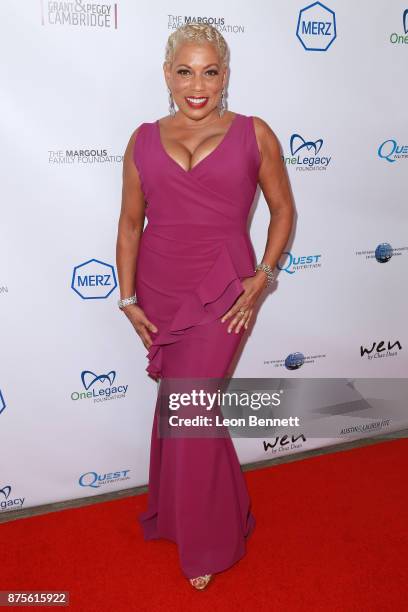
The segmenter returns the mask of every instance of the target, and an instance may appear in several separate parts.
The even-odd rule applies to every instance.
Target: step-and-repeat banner
[[[292,234],[280,261],[277,281],[262,303],[235,366],[234,377],[271,378],[403,378],[407,372],[406,280],[408,255],[406,188],[408,165],[407,97],[408,3],[403,1],[337,0],[309,3],[298,0],[207,2],[201,5],[176,0],[168,2],[28,0],[3,4],[1,9],[2,93],[0,100],[2,147],[0,271],[1,340],[0,405],[0,510],[6,511],[141,485],[147,483],[151,426],[158,385],[146,374],[146,350],[127,318],[117,309],[118,281],[114,255],[121,198],[123,154],[132,131],[141,123],[168,115],[168,96],[162,70],[166,39],[172,31],[186,22],[207,21],[220,29],[232,50],[227,102],[230,110],[263,118],[278,136],[293,191],[297,214]],[[342,417],[335,441],[400,430],[408,424],[404,411],[384,410],[378,398],[376,410],[366,406],[331,405],[331,418]],[[282,436],[233,439],[242,464],[331,444],[334,437],[311,438],[288,429]],[[258,261],[263,255],[270,216],[267,204],[259,190],[250,219],[250,233]]]

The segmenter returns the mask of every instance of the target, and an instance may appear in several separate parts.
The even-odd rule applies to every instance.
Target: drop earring
[[[225,88],[223,88],[221,93],[221,97],[219,107],[219,116],[222,117],[226,109],[225,92]]]
[[[176,112],[175,108],[174,101],[171,90],[168,87],[168,91],[169,97],[168,95],[169,105],[169,113],[173,118]]]

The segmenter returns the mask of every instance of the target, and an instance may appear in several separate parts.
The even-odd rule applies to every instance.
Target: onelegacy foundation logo
[[[294,166],[297,171],[308,171],[327,170],[328,167],[332,160],[332,156],[327,154],[322,154],[320,153],[323,146],[323,139],[319,138],[315,140],[306,139],[298,133],[293,133],[290,138],[289,146],[291,155],[281,157],[287,166]]]
[[[408,8],[403,11],[402,16],[402,32],[394,32],[390,34],[389,41],[392,44],[400,44],[404,45],[408,44]]]
[[[121,399],[125,398],[128,388],[128,384],[113,384],[116,379],[116,372],[112,370],[106,373],[98,374],[88,370],[81,371],[81,380],[83,389],[79,391],[73,391],[70,396],[73,401],[92,399],[95,403],[104,401]]]

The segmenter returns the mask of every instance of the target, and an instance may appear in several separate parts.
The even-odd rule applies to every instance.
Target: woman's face
[[[177,46],[172,65],[163,65],[166,82],[180,111],[192,119],[201,119],[208,115],[218,107],[222,89],[225,84],[226,70],[222,68],[216,47],[210,43],[203,43],[185,42]]]

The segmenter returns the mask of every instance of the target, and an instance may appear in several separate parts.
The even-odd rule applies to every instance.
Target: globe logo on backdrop
[[[335,12],[319,2],[315,2],[300,10],[297,24],[296,35],[300,41],[305,50],[310,51],[326,51],[337,38]]]
[[[74,267],[71,285],[71,288],[83,299],[105,299],[114,291],[117,286],[117,282],[114,267],[110,264],[101,261],[96,259],[91,259],[81,264]]]
[[[389,243],[381,243],[376,247],[375,252],[375,257],[378,263],[385,263],[389,261],[392,257],[393,255],[393,249]]]
[[[305,359],[304,355],[300,352],[296,352],[287,356],[285,360],[285,367],[289,370],[295,370],[300,368],[304,363]]]

